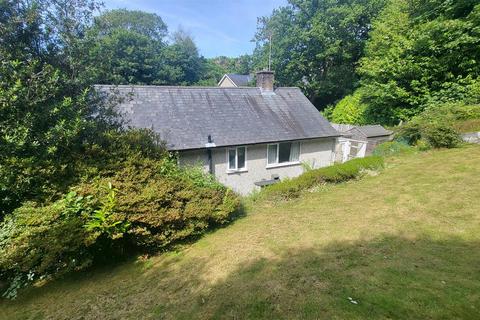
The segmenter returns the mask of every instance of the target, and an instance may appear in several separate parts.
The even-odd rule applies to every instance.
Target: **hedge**
[[[78,185],[62,199],[47,205],[28,202],[7,215],[4,221],[0,223],[0,284],[5,282],[8,287],[2,296],[15,299],[18,289],[42,279],[53,279],[68,272],[81,270],[93,264],[104,263],[108,261],[141,252],[149,252],[166,248],[171,245],[202,234],[208,229],[228,222],[239,209],[240,202],[238,196],[229,189],[220,184],[211,176],[194,169],[182,169],[177,166],[174,158],[167,157],[162,160],[145,158],[133,155],[124,161],[122,167],[115,172]]]
[[[339,183],[359,177],[365,170],[377,170],[383,167],[383,158],[378,156],[371,156],[364,158],[357,158],[341,164],[337,164],[327,167],[308,171],[296,178],[288,179],[267,187],[262,191],[260,197],[272,200],[287,200],[297,198],[301,195],[302,192],[320,184],[327,183]]]

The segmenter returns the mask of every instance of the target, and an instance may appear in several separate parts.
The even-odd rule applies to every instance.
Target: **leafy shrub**
[[[132,158],[124,167],[113,176],[106,178],[100,178],[93,184],[83,184],[76,188],[77,192],[84,195],[93,195],[93,199],[102,199],[105,195],[105,190],[100,187],[110,182],[118,190],[116,194],[116,210],[128,224],[128,242],[140,249],[157,249],[202,233],[211,226],[227,222],[234,212],[239,208],[239,198],[231,191],[212,179],[211,176],[197,170],[192,173],[189,169],[183,169],[173,166],[171,158],[166,158],[163,162],[139,158]]]
[[[346,181],[358,177],[365,170],[376,170],[383,167],[383,158],[376,156],[372,156],[370,157],[354,159],[344,163],[318,169],[308,171],[298,177],[285,180],[265,188],[262,192],[262,198],[268,197],[269,199],[286,200],[299,197],[303,191],[308,189],[316,185],[324,183],[337,183]]]
[[[461,141],[459,137],[460,132],[464,132],[468,128],[475,128],[480,118],[480,105],[467,105],[460,103],[448,103],[438,106],[429,108],[406,124],[399,126],[396,130],[396,140],[408,142],[411,145],[415,145],[422,139],[422,145],[425,141],[431,147],[438,148],[442,147],[451,148],[457,146]]]
[[[382,157],[408,153],[414,152],[414,148],[413,148],[406,143],[405,142],[393,141],[389,141],[381,144],[376,147],[373,151],[373,155],[378,156],[384,156]]]
[[[421,140],[426,142],[430,147],[437,148],[452,148],[457,146],[461,141],[458,133],[455,129],[452,124],[443,122],[435,122],[437,121],[426,122],[420,119],[416,119],[411,122],[397,129],[396,136],[396,141],[405,141],[412,145],[416,144]]]
[[[401,126],[400,126],[395,129],[395,140],[402,142],[404,142],[410,145],[412,145],[416,144],[416,142],[422,138],[422,124],[418,121],[413,120]]]
[[[461,141],[458,134],[452,126],[442,123],[435,123],[426,126],[423,131],[423,136],[430,145],[435,148],[452,148],[457,146]]]
[[[116,191],[110,182],[103,189],[107,193],[97,200],[98,208],[96,209],[89,208],[83,212],[86,221],[84,227],[91,233],[90,238],[92,242],[96,240],[100,237],[104,237],[107,241],[120,239],[126,233],[130,226],[123,216],[117,213],[117,206]],[[86,198],[93,199],[90,195]]]
[[[32,201],[40,203],[49,203],[60,198],[64,194],[68,192],[69,188],[83,180],[89,180],[99,175],[105,176],[112,174],[121,168],[124,162],[133,156],[140,156],[155,159],[162,159],[167,153],[162,143],[151,130],[141,129],[132,129],[126,130],[113,129],[94,133],[95,138],[90,137],[82,145],[61,158],[53,160],[40,159],[34,156],[11,156],[9,152],[5,151],[0,142],[0,221],[3,215],[12,211],[26,201]]]
[[[77,211],[74,206],[69,207],[71,199],[59,201],[47,206],[38,206],[33,203],[27,203],[6,217],[0,226],[0,277],[7,280],[11,285],[3,295],[9,298],[14,298],[19,288],[33,281],[47,277],[53,274],[59,275],[70,271],[83,269],[92,262],[92,258],[86,249],[85,245],[88,234],[84,227],[84,221]]]
[[[331,121],[336,123],[347,124],[365,124],[365,115],[366,105],[362,103],[361,98],[361,94],[358,90],[352,94],[345,97],[341,100],[333,107],[329,107],[323,114]]]
[[[145,158],[140,153],[122,161],[122,166],[116,165],[117,171],[95,179],[91,182],[85,182],[78,185],[62,199],[44,206],[29,202],[7,215],[0,227],[0,279],[5,280],[10,286],[5,293],[5,297],[14,298],[19,288],[40,279],[57,277],[67,272],[83,269],[91,264],[115,257],[119,257],[132,252],[159,249],[194,236],[198,236],[211,227],[228,222],[239,207],[239,198],[230,190],[220,184],[213,178],[198,169],[183,169],[178,167],[173,157],[166,157],[161,160]]]

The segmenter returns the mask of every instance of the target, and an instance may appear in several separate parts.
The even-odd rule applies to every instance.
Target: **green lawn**
[[[124,263],[116,267],[75,275],[26,292],[15,301],[0,301],[0,319],[278,319],[478,319],[480,314],[480,145],[461,148],[410,155],[387,161],[387,167],[381,174],[334,186],[324,187],[289,203],[260,203],[249,209],[247,216],[224,228],[211,233],[180,251]]]

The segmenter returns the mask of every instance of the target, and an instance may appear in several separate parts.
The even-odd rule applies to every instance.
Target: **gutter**
[[[219,145],[217,146],[214,142],[205,144],[205,147],[190,148],[180,149],[176,149],[174,148],[170,149],[169,150],[167,146],[168,151],[172,152],[175,151],[190,151],[208,149],[221,148],[239,146],[246,146],[266,144],[294,141],[305,141],[318,139],[322,139],[335,138],[342,137],[342,135],[338,134],[335,135],[318,137],[301,138],[297,139],[276,140],[266,141],[265,141],[253,143],[245,143],[225,145]]]

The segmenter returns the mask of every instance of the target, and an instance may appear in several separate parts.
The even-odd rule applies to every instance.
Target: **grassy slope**
[[[126,263],[111,270],[98,270],[72,277],[26,293],[17,302],[0,302],[0,319],[111,319],[198,319],[202,318],[341,319],[428,319],[477,318],[480,313],[480,146],[471,147],[407,156],[388,162],[388,167],[382,174],[335,186],[309,194],[295,202],[282,204],[259,204],[244,218],[225,228],[212,233],[180,252],[161,255],[142,261]],[[350,303],[349,296],[359,304]]]

